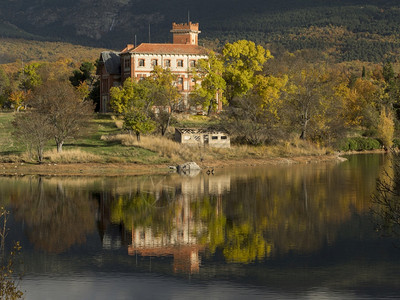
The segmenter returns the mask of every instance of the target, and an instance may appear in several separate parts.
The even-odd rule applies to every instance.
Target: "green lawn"
[[[165,162],[165,159],[159,157],[159,155],[149,150],[138,147],[121,145],[119,142],[111,141],[105,141],[101,139],[101,135],[116,134],[121,132],[109,115],[96,115],[92,123],[92,127],[88,136],[83,138],[73,139],[66,140],[62,150],[79,149],[94,154],[101,157],[101,162],[122,162],[151,163],[155,164]],[[3,160],[9,160],[5,157],[19,156],[26,151],[25,145],[18,142],[13,138],[12,133],[13,128],[11,123],[14,115],[12,112],[2,112],[0,115],[0,156],[3,156]],[[55,149],[55,143],[50,141],[45,150]]]
[[[0,115],[0,155],[16,155],[20,154],[25,150],[23,145],[15,141],[12,135],[13,127],[11,123],[13,119],[14,113],[10,112],[1,112]]]

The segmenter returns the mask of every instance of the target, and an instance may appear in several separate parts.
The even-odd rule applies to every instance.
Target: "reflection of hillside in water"
[[[366,213],[370,206],[370,195],[375,186],[375,180],[382,168],[382,157],[376,155],[369,163],[347,162],[340,164],[319,164],[218,170],[213,176],[202,173],[192,178],[179,175],[85,179],[80,183],[78,179],[46,178],[0,179],[2,201],[13,204],[16,219],[25,222],[28,236],[37,247],[50,252],[63,252],[74,244],[84,243],[86,235],[94,231],[96,222],[104,250],[127,248],[130,255],[151,256],[170,256],[174,258],[173,269],[177,272],[198,272],[201,261],[212,255],[225,258],[227,262],[248,263],[293,253],[310,253],[336,241],[336,236],[342,225],[351,220],[353,215]]]

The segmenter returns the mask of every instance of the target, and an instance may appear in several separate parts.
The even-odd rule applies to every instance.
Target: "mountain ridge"
[[[171,36],[169,32],[172,22],[186,22],[190,14],[193,21],[200,23],[200,43],[210,44],[211,41],[218,49],[224,41],[232,42],[239,39],[249,39],[277,51],[294,51],[307,48],[330,52],[334,46],[334,57],[338,60],[363,60],[367,61],[396,60],[400,50],[400,8],[396,1],[390,0],[367,1],[351,0],[312,1],[282,0],[249,0],[245,2],[241,0],[188,1],[176,0],[161,2],[154,0],[97,0],[65,0],[7,0],[0,9],[0,37],[25,38],[36,40],[59,41],[95,47],[101,47],[119,50],[136,39],[138,43],[145,42],[171,42]],[[319,32],[333,28],[339,29],[330,41],[327,36],[316,36],[309,28],[314,28]],[[339,36],[340,29],[348,35]]]

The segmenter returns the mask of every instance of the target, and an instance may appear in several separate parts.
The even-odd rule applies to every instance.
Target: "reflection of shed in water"
[[[212,147],[226,148],[230,148],[230,139],[227,133],[221,130],[210,129],[206,129],[180,128],[175,128],[175,141],[183,144],[192,145],[208,145]]]

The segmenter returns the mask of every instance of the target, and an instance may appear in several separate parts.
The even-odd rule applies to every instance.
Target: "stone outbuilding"
[[[230,148],[230,138],[227,132],[220,130],[212,129],[176,128],[175,131],[175,141],[184,144],[196,146],[201,145],[220,148]]]

